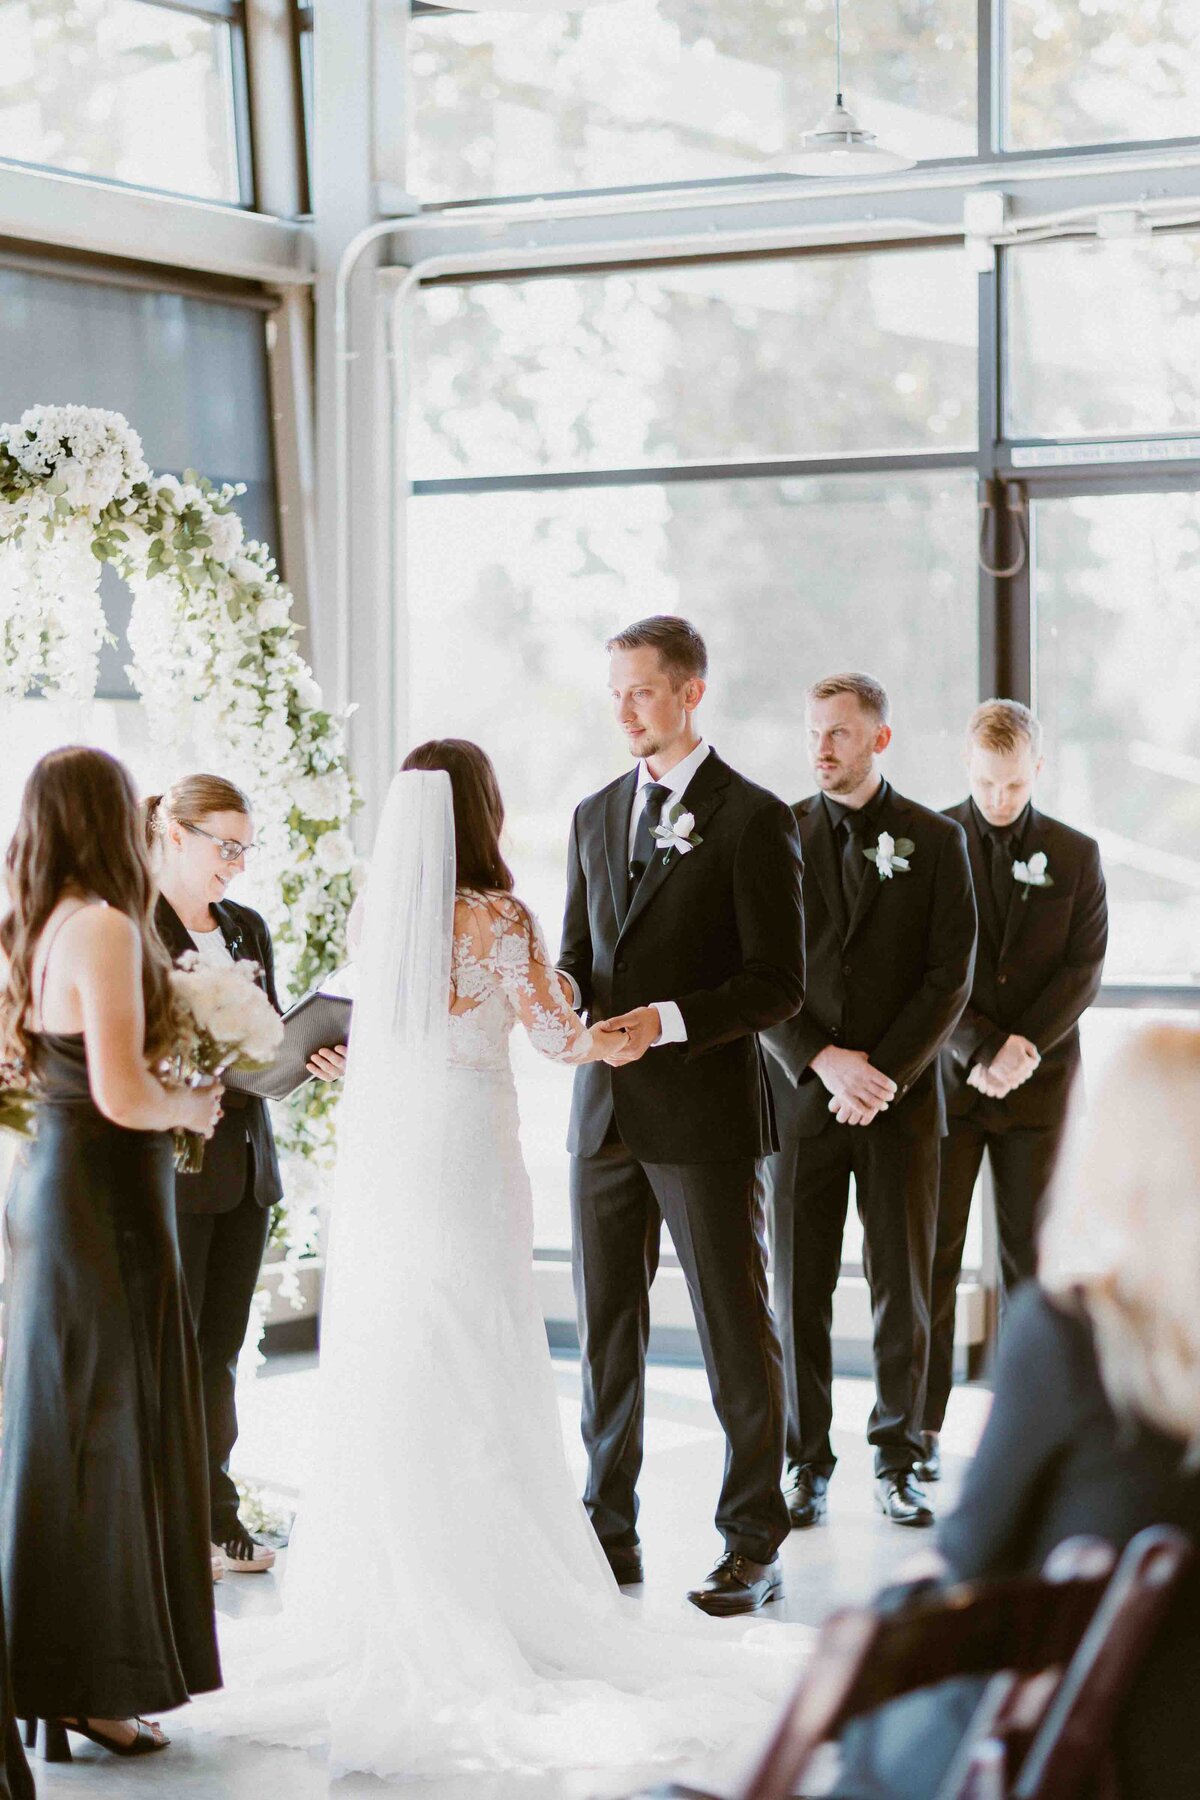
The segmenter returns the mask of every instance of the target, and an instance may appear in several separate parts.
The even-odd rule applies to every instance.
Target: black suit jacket
[[[598,1153],[614,1116],[621,1139],[631,1154],[645,1162],[711,1163],[764,1154],[776,1146],[770,1095],[756,1033],[791,1016],[804,994],[804,929],[800,853],[794,819],[785,802],[738,774],[710,749],[683,796],[703,843],[686,855],[655,853],[628,907],[628,838],[637,769],[582,802],[573,818],[560,966],[577,982],[587,1014],[595,1021],[667,999],[678,1003],[687,1031],[687,1043],[650,1049],[639,1062],[614,1070],[598,1062],[576,1070],[568,1148],[576,1156]]]
[[[945,1111],[937,1058],[969,995],[976,937],[976,912],[962,827],[889,789],[871,823],[868,839],[884,831],[913,841],[909,870],[884,879],[869,862],[851,919],[846,917],[840,870],[840,854],[827,809],[818,794],[796,804],[804,862],[804,902],[807,930],[807,988],[802,1008],[791,1020],[765,1033],[764,1041],[773,1058],[772,1085],[783,1129],[810,1138],[833,1123],[827,1090],[808,1064],[828,1044],[868,1052],[873,1065],[897,1082],[897,1095],[882,1118],[909,1135],[945,1132]]]
[[[965,830],[980,917],[979,945],[970,1000],[940,1058],[950,1114],[969,1115],[991,1126],[1053,1126],[1061,1120],[1080,1060],[1078,1020],[1099,992],[1107,943],[1107,903],[1098,845],[1092,838],[1032,808],[1020,845],[1023,859],[1043,850],[1053,886],[1031,889],[1024,900],[1017,885],[1005,920],[998,919],[991,891],[989,854],[970,799],[946,811]],[[1033,1041],[1043,1059],[1032,1077],[1002,1101],[989,1099],[967,1085],[966,1077],[975,1062],[989,1063],[1012,1032]]]
[[[226,1087],[223,1100],[223,1116],[205,1149],[203,1167],[197,1174],[176,1174],[176,1208],[183,1213],[219,1213],[232,1210],[241,1202],[245,1187],[245,1146],[248,1138],[254,1158],[254,1196],[259,1205],[267,1208],[281,1199],[283,1190],[274,1137],[266,1102],[257,1096]],[[260,982],[277,1012],[281,1010],[275,987],[272,941],[265,921],[255,910],[228,899],[209,908],[234,958],[249,959],[261,965]],[[157,901],[155,919],[157,930],[173,962],[196,946],[171,904],[161,894]]]

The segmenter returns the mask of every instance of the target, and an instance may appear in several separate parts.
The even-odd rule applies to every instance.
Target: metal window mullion
[[[175,12],[217,23],[223,22],[236,23],[242,15],[244,0],[137,0],[140,4],[152,6],[160,10]]]
[[[861,457],[797,458],[568,470],[531,470],[518,473],[418,478],[411,482],[410,491],[417,496],[645,485],[666,485],[701,481],[811,479],[838,478],[842,476],[916,473],[975,469],[976,452],[967,450],[956,452],[880,454]]]
[[[233,89],[234,116],[240,204],[250,210],[258,210],[253,127],[248,64],[249,47],[243,6],[238,6],[238,18],[230,22],[230,52]]]
[[[997,105],[998,84],[997,77],[1001,72],[1001,63],[997,53],[1000,45],[999,12],[1004,0],[977,0],[977,147],[980,160],[990,160],[998,148],[1000,140]]]

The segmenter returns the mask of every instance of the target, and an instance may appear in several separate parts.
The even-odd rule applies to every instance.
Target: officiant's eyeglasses
[[[224,840],[187,821],[178,821],[189,832],[207,839],[218,846],[220,859],[225,862],[231,862],[249,857],[258,846],[254,844],[243,844],[236,839]]]

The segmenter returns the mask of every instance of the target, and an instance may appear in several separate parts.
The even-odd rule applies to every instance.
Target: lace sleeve
[[[536,1051],[551,1060],[570,1064],[579,1061],[591,1046],[591,1035],[562,993],[558,976],[550,963],[539,927],[528,912],[512,900],[493,901],[492,916],[493,943],[489,963],[502,989],[509,998]]]

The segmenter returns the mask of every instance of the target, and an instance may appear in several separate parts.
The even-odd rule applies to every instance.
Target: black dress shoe
[[[738,1553],[726,1552],[701,1586],[688,1592],[687,1600],[708,1613],[723,1616],[754,1612],[782,1593],[782,1573],[778,1558],[767,1564],[758,1563]]]
[[[936,1482],[940,1480],[941,1472],[941,1460],[939,1436],[938,1432],[922,1431],[921,1436],[924,1452],[922,1459],[914,1465],[913,1473],[918,1482]]]
[[[793,1529],[804,1529],[815,1525],[825,1517],[827,1507],[828,1477],[807,1464],[791,1469],[789,1482],[783,1491]]]
[[[931,1527],[935,1522],[934,1514],[922,1489],[918,1486],[912,1470],[903,1470],[878,1477],[876,1481],[876,1496],[879,1509],[896,1524],[920,1528]]]
[[[643,1582],[644,1574],[641,1547],[637,1544],[629,1546],[602,1546],[617,1583],[621,1586],[637,1585]]]

